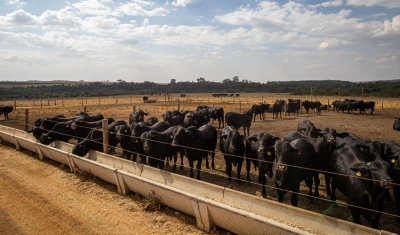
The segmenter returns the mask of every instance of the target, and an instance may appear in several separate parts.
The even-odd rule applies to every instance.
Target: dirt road
[[[205,234],[196,228],[196,222],[194,218],[168,208],[163,207],[158,211],[146,211],[144,198],[137,195],[123,196],[119,195],[115,186],[103,182],[87,174],[71,174],[68,169],[55,162],[48,160],[43,162],[27,151],[18,152],[13,146],[0,145],[0,234],[96,234]]]

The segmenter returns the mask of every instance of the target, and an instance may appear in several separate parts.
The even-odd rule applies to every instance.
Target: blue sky
[[[254,82],[333,79],[351,81],[363,81],[400,79],[400,0],[329,0],[325,1],[307,0],[285,1],[205,0],[170,0],[158,1],[136,0],[124,1],[102,0],[58,1],[50,0],[0,0],[0,80],[59,80],[114,81],[121,79],[130,82],[150,81],[168,84],[173,78],[177,81],[195,81],[199,77],[218,82],[235,76]]]

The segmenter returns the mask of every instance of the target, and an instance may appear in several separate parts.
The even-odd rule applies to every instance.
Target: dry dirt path
[[[101,181],[87,174],[72,174],[62,166],[50,160],[43,162],[35,158],[29,151],[16,151],[14,147],[0,144],[0,234],[86,234],[90,235],[97,234],[205,234],[196,228],[196,222],[194,218],[168,208],[162,207],[157,211],[144,211],[145,199],[136,195],[126,196],[119,195],[115,186]]]

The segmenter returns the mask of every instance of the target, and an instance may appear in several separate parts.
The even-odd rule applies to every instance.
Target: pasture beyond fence
[[[376,108],[384,109],[385,108],[400,108],[400,99],[396,98],[359,97],[336,96],[298,96],[286,94],[268,94],[254,93],[242,94],[241,96],[223,97],[212,97],[211,94],[200,93],[198,94],[187,94],[186,97],[181,97],[177,94],[173,95],[165,95],[157,96],[157,95],[150,97],[157,103],[148,103],[151,105],[161,105],[164,103],[199,103],[210,104],[214,103],[219,105],[224,104],[251,104],[266,103],[273,104],[276,99],[289,99],[287,98],[314,101],[319,101],[323,104],[330,104],[336,100],[342,101],[346,99],[352,99],[368,101],[374,101],[376,104]],[[132,96],[100,97],[63,98],[31,99],[33,100],[21,100],[1,101],[0,105],[6,106],[4,105],[12,106],[16,109],[23,108],[30,108],[67,107],[71,107],[105,105],[126,105],[143,103],[143,95],[134,95]]]
[[[117,186],[119,193],[125,195],[130,192],[136,192],[144,196],[151,195],[155,196],[161,203],[195,217],[199,228],[208,232],[216,225],[238,234],[275,234],[279,233],[290,234],[323,234],[327,233],[348,234],[391,234],[385,231],[373,229],[294,207],[239,192],[223,187],[210,184],[178,175],[99,152],[90,151],[86,158],[71,154],[72,145],[57,141],[49,146],[38,143],[29,133],[0,125],[0,142],[6,141],[16,146],[17,150],[24,148],[37,153],[41,159],[48,158],[69,166],[72,172],[79,170],[87,171],[105,181]]]

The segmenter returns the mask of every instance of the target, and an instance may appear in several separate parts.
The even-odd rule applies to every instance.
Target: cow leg
[[[249,185],[250,183],[250,171],[251,163],[250,159],[247,159],[246,157],[246,167],[247,175],[246,179],[248,183]]]
[[[180,164],[180,170],[183,170],[183,159],[185,155],[185,150],[183,149],[181,149],[180,152],[181,163]]]
[[[201,167],[202,159],[203,158],[199,157],[196,168],[197,170],[197,179],[200,180],[200,171]]]
[[[140,163],[144,164],[145,166],[146,162],[146,156],[144,155],[140,155],[141,161],[140,159]]]
[[[172,172],[175,172],[176,170],[177,155],[177,152],[174,152],[174,164],[173,165]]]
[[[133,154],[132,157],[132,161],[135,162],[136,162],[137,158],[137,154]]]
[[[159,161],[158,168],[159,166],[159,169],[163,170],[164,164],[164,160],[156,160]]]
[[[215,159],[215,154],[214,150],[211,154],[211,164],[212,170],[215,170],[214,157]]]
[[[277,183],[275,183],[275,187],[277,188],[278,200],[278,201],[282,203],[283,201],[285,192],[279,189],[279,187]]]
[[[227,157],[223,157],[225,158],[226,166],[226,172],[228,176],[228,181],[230,184],[232,179],[231,178],[232,165],[232,162],[227,159]]]
[[[318,172],[314,173],[313,172],[313,176],[315,185],[314,195],[315,197],[319,197],[319,187],[320,183],[319,174]],[[311,195],[312,197],[312,192]]]
[[[208,159],[208,154],[205,156],[204,156],[206,160],[206,168],[209,169],[210,169]]]
[[[330,184],[331,180],[331,176],[330,174],[326,174],[324,175],[326,188],[326,193],[328,197],[331,197],[332,193],[331,192]]]
[[[331,184],[332,190],[331,195],[331,199],[332,201],[336,201],[336,192],[335,194],[336,188],[336,184],[334,180],[332,178]]]
[[[350,210],[351,214],[352,214],[353,222],[358,224],[362,225],[361,217],[360,217],[361,215],[358,208],[356,208],[349,206]],[[348,202],[349,205],[350,205],[352,204]]]
[[[245,137],[246,135],[246,128],[247,127],[243,126],[244,134]]]
[[[237,168],[237,184],[240,185],[241,185],[241,180],[240,176],[241,172],[241,168],[243,163],[241,160],[239,163],[238,161]]]
[[[296,207],[297,207],[298,203],[298,195],[300,187],[300,183],[295,183],[293,186],[291,200],[291,204]]]
[[[263,167],[260,167],[259,171],[259,175],[258,179],[260,184],[262,184],[262,197],[265,198],[266,198],[266,187],[265,189],[266,182],[266,178],[265,173]]]
[[[397,211],[397,215],[400,215],[400,188],[399,186],[395,186],[393,189],[393,191],[395,199]],[[396,217],[396,221],[399,222],[400,222],[400,217]]]
[[[193,165],[193,160],[189,159],[190,174],[190,178],[194,178],[194,173],[193,171],[194,167],[193,169],[194,163]]]

